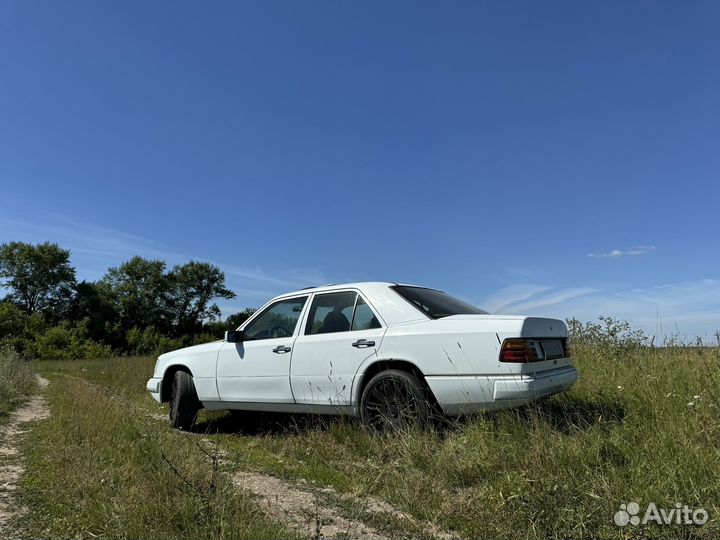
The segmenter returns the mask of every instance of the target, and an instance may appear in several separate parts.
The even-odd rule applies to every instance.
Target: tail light
[[[527,339],[506,339],[503,343],[501,348],[500,357],[500,362],[524,363],[536,361],[543,359],[538,354],[536,347],[536,341]]]
[[[523,363],[546,360],[552,360],[565,357],[570,357],[570,352],[566,338],[533,339],[511,338],[504,341],[501,348],[500,357],[500,362]]]

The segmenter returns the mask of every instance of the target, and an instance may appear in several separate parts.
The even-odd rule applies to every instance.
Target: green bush
[[[40,333],[46,328],[46,324],[43,315],[39,313],[28,314],[20,309],[15,305],[9,302],[0,302],[0,346],[5,347],[10,347],[16,352],[22,355],[26,352],[28,346],[35,338]]]
[[[50,328],[36,335],[34,340],[28,343],[26,349],[26,355],[32,358],[41,359],[76,359],[110,357],[114,354],[110,347],[87,338],[81,328],[64,325]]]
[[[143,329],[134,327],[128,331],[126,335],[127,347],[128,352],[132,355],[143,356],[156,356],[163,353],[183,347],[185,345],[182,338],[173,339],[164,335],[154,327],[152,326]]]
[[[599,352],[603,359],[622,358],[628,358],[636,351],[647,345],[648,339],[642,330],[633,329],[629,322],[605,316],[600,316],[599,323],[591,322],[582,323],[574,318],[566,320],[573,352],[581,352],[590,349],[595,353]]]

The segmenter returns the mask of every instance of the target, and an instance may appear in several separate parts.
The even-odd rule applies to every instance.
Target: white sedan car
[[[194,424],[198,410],[243,410],[356,415],[371,427],[382,429],[426,421],[434,412],[450,416],[486,410],[515,407],[569,389],[579,377],[568,356],[566,324],[556,319],[489,314],[441,291],[428,288],[380,282],[366,282],[310,288],[278,296],[261,308],[237,330],[227,332],[224,340],[186,348],[161,355],[146,388],[159,403],[170,402],[170,423],[186,430]]]

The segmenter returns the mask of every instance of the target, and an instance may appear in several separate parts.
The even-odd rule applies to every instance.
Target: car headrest
[[[350,330],[350,323],[346,316],[341,311],[336,309],[326,315],[323,321],[323,325],[321,329],[321,333],[341,332]]]

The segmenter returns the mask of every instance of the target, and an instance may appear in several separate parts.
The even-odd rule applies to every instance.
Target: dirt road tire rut
[[[13,518],[22,514],[25,510],[17,505],[16,492],[20,478],[26,468],[18,449],[21,439],[26,432],[24,429],[27,423],[43,419],[49,417],[49,407],[42,395],[36,395],[22,406],[11,413],[8,423],[0,427],[0,537],[5,538],[21,537],[19,533],[10,529],[10,523]],[[38,376],[38,387],[43,390],[48,384],[48,380]]]
[[[262,500],[264,511],[276,518],[287,527],[309,538],[378,539],[408,536],[399,532],[395,534],[380,530],[356,518],[350,518],[343,514],[339,506],[328,502],[328,498],[332,500],[349,502],[363,507],[366,513],[373,515],[385,515],[414,529],[418,530],[420,538],[437,538],[443,540],[453,539],[457,536],[432,525],[424,525],[408,514],[396,509],[388,503],[369,498],[361,498],[346,494],[341,494],[329,487],[316,487],[306,483],[298,484],[270,475],[254,472],[236,472],[233,477],[233,481],[236,486],[252,493]]]

